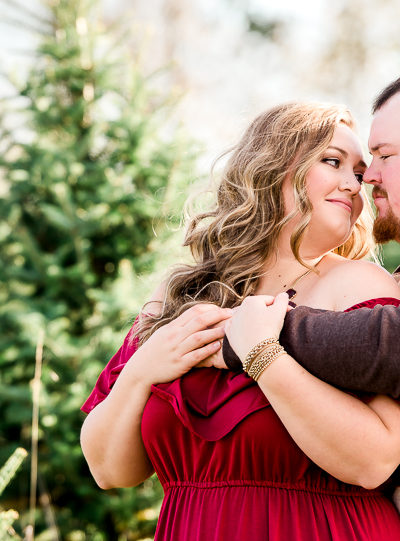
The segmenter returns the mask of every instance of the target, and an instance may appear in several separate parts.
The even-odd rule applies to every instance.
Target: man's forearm
[[[362,308],[347,313],[318,310],[300,306],[287,314],[280,341],[287,351],[292,356],[310,372],[322,380],[345,389],[387,394],[396,398],[400,397],[400,307],[388,305],[370,308]]]

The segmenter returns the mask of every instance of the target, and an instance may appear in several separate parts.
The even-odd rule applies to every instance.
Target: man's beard
[[[390,207],[383,218],[378,216],[375,220],[373,228],[373,233],[375,241],[379,244],[383,244],[393,240],[400,242],[400,221],[394,214]]]

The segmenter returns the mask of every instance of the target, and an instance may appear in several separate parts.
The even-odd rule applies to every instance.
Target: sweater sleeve
[[[400,398],[400,311],[399,302],[392,298],[387,305],[384,299],[378,299],[374,306],[364,307],[367,303],[362,303],[348,312],[335,312],[318,310],[300,306],[287,314],[280,340],[286,351],[310,372],[320,379],[344,389],[391,395],[394,398]]]

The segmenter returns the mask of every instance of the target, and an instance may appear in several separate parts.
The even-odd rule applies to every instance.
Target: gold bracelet
[[[266,353],[262,353],[252,364],[247,372],[250,377],[257,381],[266,368],[278,357],[282,354],[286,352],[282,345],[277,345],[270,349]]]
[[[253,361],[260,352],[262,350],[263,350],[266,345],[275,344],[279,344],[278,339],[274,338],[267,338],[255,345],[246,356],[242,364],[243,364],[243,368],[245,372],[247,372],[251,365]]]
[[[255,367],[258,363],[257,362],[260,358],[260,357],[265,355],[266,354],[270,355],[278,349],[281,348],[280,344],[276,340],[276,342],[268,344],[265,346],[256,354],[244,368],[244,369],[248,374],[254,365]]]

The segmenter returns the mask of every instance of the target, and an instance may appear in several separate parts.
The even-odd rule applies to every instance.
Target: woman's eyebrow
[[[330,146],[327,148],[332,149],[339,151],[343,156],[347,158],[348,157],[348,153],[343,149],[342,149],[339,147],[334,146]]]
[[[346,159],[348,156],[348,152],[343,149],[339,147],[333,146],[329,146],[328,149],[333,149],[339,151]],[[362,160],[360,160],[357,165],[357,166],[361,166],[367,168],[367,167],[366,163]]]

